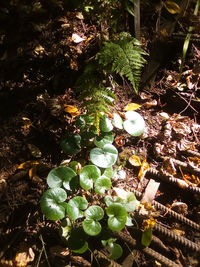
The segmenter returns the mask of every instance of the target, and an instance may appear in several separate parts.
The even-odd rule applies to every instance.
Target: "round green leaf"
[[[77,176],[76,172],[72,169],[68,167],[64,166],[59,166],[59,167],[52,169],[49,173],[47,179],[47,184],[48,184],[50,188],[60,187],[63,185],[67,190],[71,190],[70,185],[71,180],[76,178]]]
[[[123,129],[123,121],[119,114],[115,113],[113,113],[113,121],[112,121],[114,126],[119,129]]]
[[[109,178],[105,176],[102,176],[98,178],[95,183],[95,191],[99,194],[104,194],[106,190],[109,190],[110,189],[112,184],[110,178]]]
[[[109,132],[113,130],[113,126],[110,119],[106,116],[108,115],[104,115],[102,119],[100,121],[100,127],[101,131],[105,132]]]
[[[85,210],[88,206],[88,204],[87,200],[82,197],[78,196],[73,198],[68,202],[67,209],[67,213],[70,218],[74,220],[79,219],[77,218],[82,218],[83,216],[83,211],[81,210]]]
[[[93,188],[93,182],[96,181],[97,178],[100,177],[101,173],[100,169],[97,167],[93,165],[86,165],[81,169],[80,176],[80,184],[83,189],[88,190],[92,188]]]
[[[135,211],[136,207],[138,202],[134,194],[135,193],[129,192],[128,191],[125,202],[125,207],[127,211],[127,212],[131,212]]]
[[[140,136],[144,131],[145,127],[145,123],[143,117],[138,113],[134,111],[129,111],[125,113],[126,119],[124,122],[124,128],[130,135],[135,136]]]
[[[73,251],[82,250],[85,246],[87,244],[85,244],[87,237],[87,236],[85,232],[82,227],[77,227],[79,228],[75,228],[71,230],[70,237],[68,239],[68,247]]]
[[[75,253],[82,254],[86,252],[88,249],[88,243],[86,240],[84,244],[81,248],[73,250],[71,250]]]
[[[102,176],[105,176],[109,178],[112,178],[113,174],[113,170],[112,165],[111,167],[104,169],[100,170],[102,171]]]
[[[108,226],[111,230],[115,231],[119,231],[123,229],[126,223],[127,217],[127,212],[125,208],[120,204],[119,203],[115,203],[110,205],[106,208],[106,212],[109,217],[108,222]]]
[[[121,246],[120,245],[115,243],[111,243],[109,247],[110,249],[111,254],[110,257],[111,259],[115,260],[119,259],[122,255],[123,254],[123,250]]]
[[[94,140],[94,144],[98,147],[103,148],[104,146],[104,145],[108,144],[112,144],[114,140],[114,137],[112,133],[108,133],[98,136],[96,136]]]
[[[102,219],[104,217],[104,213],[103,209],[100,206],[94,205],[90,206],[85,212],[85,214],[86,218],[91,219],[98,221]]]
[[[40,203],[42,212],[46,217],[47,219],[52,220],[59,220],[65,217],[65,208],[63,204],[66,199],[67,199],[67,195],[64,189],[60,188],[54,188],[47,190],[42,196],[41,201]]]
[[[91,160],[93,164],[97,165],[97,166],[102,168],[106,168],[110,167],[115,164],[116,161],[118,156],[118,152],[116,148],[112,145],[110,144],[106,144],[102,149],[100,148],[93,148],[90,153],[90,160]]]
[[[91,218],[86,218],[82,223],[83,228],[86,233],[91,236],[95,236],[99,234],[101,232],[101,228],[102,228],[100,223],[99,222],[94,220]]]
[[[81,129],[85,128],[86,124],[86,122],[84,116],[81,115],[76,118],[76,122],[75,122],[77,127],[80,129]]]
[[[67,134],[62,138],[61,143],[61,147],[64,152],[68,155],[69,154],[71,155],[79,153],[80,151],[81,136],[79,134],[75,134],[69,133]]]

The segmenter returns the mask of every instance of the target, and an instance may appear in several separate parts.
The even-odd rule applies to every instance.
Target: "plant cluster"
[[[113,73],[121,76],[126,78],[130,81],[132,86],[136,93],[138,93],[139,82],[140,78],[141,71],[146,61],[143,56],[147,54],[140,46],[140,42],[134,38],[127,32],[123,32],[115,36],[116,37],[111,41],[107,41],[97,55],[94,61],[89,63],[85,68],[84,72],[79,78],[76,84],[76,89],[79,94],[80,99],[85,101],[83,105],[86,108],[87,112],[97,129],[97,134],[99,127],[99,122],[101,117],[101,112],[109,112],[109,106],[111,106],[115,98],[114,93],[112,89],[114,88],[116,83],[113,79]]]
[[[86,159],[88,164],[82,167],[78,161],[71,161],[68,166],[58,166],[50,171],[47,178],[47,182],[49,189],[45,191],[41,199],[41,210],[48,220],[61,220],[60,231],[62,237],[70,249],[77,253],[84,253],[88,248],[88,243],[87,241],[90,236],[101,236],[102,244],[106,246],[110,249],[112,259],[116,259],[122,255],[122,249],[120,245],[115,242],[116,240],[109,236],[103,234],[108,230],[117,231],[121,231],[126,225],[130,226],[133,225],[132,220],[133,212],[135,211],[138,201],[133,193],[124,191],[116,197],[111,194],[113,171],[113,167],[118,159],[118,151],[112,143],[114,142],[113,128],[124,129],[132,136],[140,136],[143,132],[145,128],[145,124],[144,120],[140,114],[134,111],[129,111],[125,113],[125,120],[123,121],[119,114],[115,113],[112,120],[104,113],[100,121],[100,135],[93,135],[93,148],[90,150],[88,159]],[[76,155],[83,149],[86,138],[82,139],[82,135],[87,127],[87,123],[81,114],[77,120],[82,122],[82,127],[80,127],[80,134],[68,134],[64,136],[61,142],[61,147],[66,154]],[[91,139],[90,135],[87,139]]]

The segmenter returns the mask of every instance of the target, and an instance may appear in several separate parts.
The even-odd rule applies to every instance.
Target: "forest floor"
[[[61,135],[73,125],[75,118],[64,110],[64,104],[76,106],[81,111],[81,106],[73,86],[87,53],[93,55],[97,45],[98,30],[95,25],[85,23],[76,12],[69,12],[66,16],[40,25],[40,39],[35,38],[27,49],[21,55],[9,50],[8,58],[0,58],[1,79],[0,98],[1,102],[0,111],[0,227],[0,266],[99,266],[108,266],[111,262],[100,259],[96,262],[89,252],[82,255],[73,255],[60,240],[58,232],[58,225],[47,220],[41,215],[39,202],[43,192],[47,189],[46,178],[50,170],[69,158],[61,151],[60,144]],[[145,118],[146,130],[142,137],[134,138],[116,133],[115,144],[119,151],[119,158],[117,163],[126,173],[126,178],[116,181],[116,186],[134,191],[139,200],[141,196],[137,192],[143,193],[150,179],[154,179],[161,184],[154,200],[191,220],[178,219],[165,210],[161,209],[157,218],[159,224],[174,233],[169,235],[155,227],[154,236],[150,247],[171,260],[179,266],[200,266],[200,179],[199,175],[200,165],[200,137],[199,110],[200,50],[199,43],[191,42],[188,55],[180,82],[178,81],[179,69],[180,51],[158,69],[154,80],[147,85],[141,87],[137,96],[125,83],[116,87],[114,92],[117,97],[113,107],[114,111],[123,113],[127,104],[134,103],[141,106],[137,111]],[[117,262],[123,266],[164,266],[159,261],[138,247],[134,249],[123,240],[128,252]],[[158,175],[148,171],[141,182],[138,178],[140,167],[130,159],[134,152],[140,158],[141,162],[147,161],[151,169],[158,170]],[[74,32],[87,40],[76,44],[71,37]],[[182,240],[182,237],[188,239],[193,243]],[[91,242],[91,248],[96,246]],[[134,238],[138,235],[133,233]],[[122,145],[119,140],[123,140]]]

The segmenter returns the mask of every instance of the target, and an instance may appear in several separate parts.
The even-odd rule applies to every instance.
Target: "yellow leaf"
[[[168,12],[172,14],[179,14],[181,12],[181,8],[180,7],[176,2],[172,1],[167,1],[163,3],[165,4],[164,5]]]
[[[147,161],[146,163],[146,159],[144,160],[142,161],[144,162],[142,162],[140,170],[138,175],[138,179],[141,180],[143,179],[146,173],[149,168],[149,165]]]
[[[136,110],[141,107],[141,105],[134,103],[130,103],[123,109],[126,111],[132,111]]]
[[[65,105],[65,107],[64,111],[71,114],[73,116],[77,116],[81,113],[80,112],[75,106],[69,105]]]
[[[139,157],[134,155],[132,155],[129,159],[129,163],[134,166],[141,166],[141,162]]]
[[[36,161],[27,161],[23,163],[21,163],[18,167],[18,169],[31,169],[34,165],[38,165],[40,163]]]

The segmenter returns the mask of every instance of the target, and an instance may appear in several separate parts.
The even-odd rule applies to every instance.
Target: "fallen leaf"
[[[85,38],[80,37],[79,35],[74,33],[73,35],[72,33],[72,41],[75,43],[79,43],[86,40],[85,39]]]
[[[63,105],[65,106],[64,111],[71,114],[73,117],[80,115],[80,112],[75,106],[71,105]]]
[[[21,163],[18,167],[18,169],[29,169],[33,167],[34,165],[38,165],[40,163],[37,161],[27,161],[23,163]]]
[[[118,136],[115,138],[115,142],[117,146],[124,146],[125,142],[124,137],[122,136]]]
[[[33,248],[29,248],[25,250],[25,251],[17,253],[14,259],[15,265],[17,267],[23,267],[27,266],[28,263],[34,261],[35,255],[32,249]]]
[[[132,155],[129,159],[129,163],[134,166],[141,166],[141,162],[139,157],[135,155]]]
[[[144,104],[144,105],[147,109],[153,107],[157,106],[157,102],[154,98],[154,100],[149,101],[145,103]]]
[[[144,160],[142,161],[144,162],[142,162],[140,170],[138,175],[138,179],[141,181],[144,177],[146,173],[149,168],[149,165],[147,161],[146,163],[146,159]]]
[[[141,107],[141,105],[134,103],[130,103],[123,109],[126,111],[132,111],[136,110]]]

